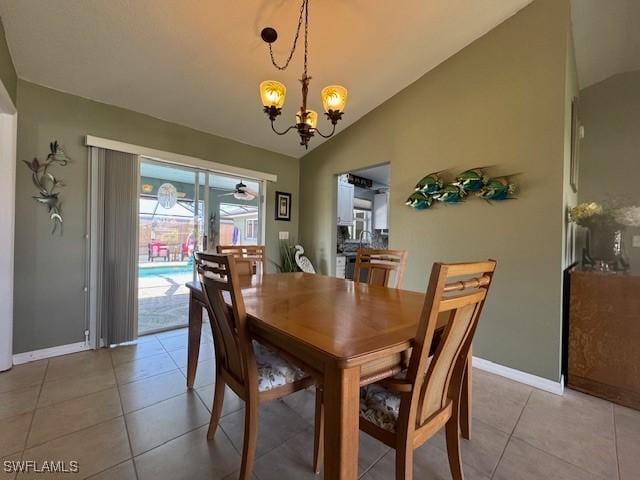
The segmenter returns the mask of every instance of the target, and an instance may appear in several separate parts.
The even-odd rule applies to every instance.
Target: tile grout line
[[[616,457],[617,472],[618,476],[618,480],[622,479],[621,478],[620,465],[619,455],[618,442],[617,427],[615,411],[616,406],[612,404],[612,416],[614,431],[614,445]]]
[[[275,449],[289,441],[302,432],[303,430],[291,435],[279,444],[272,448],[267,451],[263,452],[261,455],[257,455],[257,447],[256,450],[256,454],[254,458],[254,462],[275,450]],[[308,425],[308,421],[292,408],[288,405],[281,399],[275,399],[268,403],[275,402],[279,401],[305,424]],[[235,446],[229,435],[226,431],[221,423],[219,423],[218,428],[223,430],[226,436],[229,440],[234,449],[242,456],[242,452]],[[226,416],[236,413],[241,412],[238,410],[234,412],[230,412]],[[258,413],[258,419],[261,417]],[[258,434],[259,436],[259,429]]]
[[[210,413],[204,401],[197,392],[195,386],[190,390],[188,390],[179,394],[159,401],[136,410],[124,414],[124,408],[120,394],[119,394],[127,436],[132,457],[131,458],[136,476],[138,479],[137,467],[135,459],[164,445],[180,438],[199,429],[208,424],[208,421],[206,424],[198,426],[162,443],[150,449],[140,453],[134,456],[126,420],[126,415],[142,410],[170,399],[175,398],[181,395],[185,395],[191,392],[194,394],[200,403],[206,410],[210,418]],[[172,373],[177,370],[186,380],[186,377],[177,363],[160,339],[155,337],[160,344],[166,355],[167,354],[177,369],[165,372],[138,380],[140,381],[170,373]],[[222,430],[225,436],[233,448],[237,451],[233,443],[220,424],[218,429]],[[124,384],[125,385],[135,383],[135,381]],[[203,385],[199,388],[210,385]],[[118,386],[118,394],[119,392],[119,384]]]
[[[58,436],[52,437],[41,442],[29,446],[24,449],[30,449],[42,446],[50,442],[58,440],[72,434],[77,433],[92,427],[96,425],[99,425],[123,416],[124,415],[120,414],[109,418],[103,419],[96,423],[91,425],[85,426],[76,430],[70,431]],[[83,397],[79,397],[72,400],[76,400]]]
[[[45,442],[34,445],[26,449],[25,451],[34,448],[41,447],[51,442],[57,441],[70,436],[84,431],[97,426],[103,425],[107,423],[120,418],[124,418],[124,415],[120,415],[106,419],[104,419],[94,424],[80,428],[80,429],[69,432],[54,438],[49,439]]]
[[[126,419],[126,416],[124,412],[124,407],[122,402],[122,398],[120,392],[120,387],[116,373],[112,355],[109,351],[109,355],[113,371],[116,378],[116,387],[122,413],[123,420],[128,443],[133,466],[134,472],[136,479],[138,479],[138,475],[136,463],[134,459],[133,451],[128,426]]]
[[[68,398],[40,406],[36,406],[36,410],[39,410],[56,406],[66,402],[77,400],[84,397],[95,394],[100,393],[115,387],[115,383],[100,389],[84,394]]]
[[[137,474],[135,472],[135,462],[133,462],[133,457],[132,457],[114,465],[112,465],[91,475],[91,476],[86,478],[86,480],[89,480],[96,477],[101,474],[113,468],[115,468],[125,464],[127,462],[131,461],[133,465],[134,469],[134,474],[136,474],[136,478],[137,478]]]
[[[24,441],[22,453],[20,459],[23,460],[24,454],[27,449],[27,445],[32,432],[33,425],[35,418],[37,407],[44,385],[46,377],[49,367],[49,359],[47,362],[38,393],[33,411],[32,410],[32,415],[28,430],[27,435]]]
[[[362,478],[379,463],[380,463],[385,456],[393,451],[395,456],[395,450],[389,447],[387,447],[388,449],[378,458],[366,469],[360,474],[358,474],[358,479]]]
[[[609,480],[611,479],[606,479],[600,475],[593,472],[571,462],[552,453],[546,451],[532,444],[525,440],[518,437],[513,437],[517,440],[525,444],[529,447],[534,449],[542,453],[550,456],[558,460],[579,470],[579,471],[601,480]]]
[[[159,404],[168,400],[174,399],[179,396],[187,394],[191,391],[186,390],[174,395],[170,396],[154,402],[139,408],[134,409],[126,412],[125,413],[123,409],[123,415],[127,415],[138,412],[145,409]],[[203,403],[202,398],[197,393],[194,388],[193,391]],[[172,373],[175,371],[170,371],[168,373]],[[209,411],[208,407],[206,411]],[[148,377],[151,378],[156,378],[154,377]],[[128,383],[124,385],[129,385]],[[157,375],[160,376],[162,375]],[[233,412],[228,412],[231,413]]]
[[[18,452],[13,453],[8,455],[9,456],[19,453],[19,461],[23,461],[29,436],[30,436],[33,423],[35,417],[35,413],[37,405],[44,383],[45,378],[47,373],[49,364],[49,360],[47,359],[44,373],[41,381],[39,390],[34,409],[31,412],[31,417],[27,433],[24,440],[22,449]],[[13,475],[12,479],[16,479],[18,474],[17,470]]]
[[[493,480],[496,474],[502,460],[511,440],[516,429],[533,394],[536,389],[532,388],[522,409],[520,413],[516,422],[515,422],[504,448],[492,473],[489,480]]]
[[[173,374],[175,372],[179,373],[182,377],[186,379],[181,367],[177,366],[177,363],[171,358],[176,367],[175,369],[168,371],[155,374],[125,383],[120,384],[123,386],[129,385],[159,377],[165,375]],[[191,391],[187,389],[175,395],[172,395],[163,399],[133,410],[125,412],[124,407],[122,404],[123,416],[125,416],[152,406],[188,393]],[[214,385],[213,384],[208,384],[202,385],[196,388],[195,385],[192,390],[198,397],[208,411],[209,410],[201,396],[197,393],[196,389]],[[220,418],[222,418],[229,414],[237,412],[237,410],[233,412],[229,412]],[[132,360],[131,362],[125,362],[117,366],[123,365],[127,363],[131,363],[136,360]],[[140,358],[142,359],[149,358],[154,355],[149,356]],[[171,357],[170,352],[164,351]],[[116,384],[118,384],[117,379],[116,375]],[[112,369],[115,370],[115,364]],[[165,348],[161,343],[161,347]],[[112,386],[108,388],[114,387]],[[161,354],[154,354],[157,355]]]
[[[602,480],[605,480],[601,475],[585,468],[557,455],[554,453],[543,449],[535,445],[524,439],[517,436],[512,435],[515,439],[526,444],[526,445],[554,458],[575,468],[594,477],[599,478]],[[542,391],[534,387],[534,391]],[[614,443],[616,440],[614,437]]]
[[[184,432],[173,438],[167,440],[153,447],[143,451],[139,453],[134,456],[132,456],[132,460],[150,452],[156,449],[161,447],[166,444],[178,439],[203,427],[208,424],[203,424],[190,429]]]
[[[526,440],[517,436],[514,436],[515,428],[514,428],[512,433],[507,444],[511,441],[512,438],[524,443],[528,446],[542,453],[550,456],[562,462],[572,466],[583,472],[595,477],[605,480],[600,474],[591,471],[566,459],[559,456],[552,452],[543,449],[532,444]],[[545,393],[549,393],[534,387],[527,402],[528,403],[530,398],[536,391]],[[516,423],[516,427],[519,422],[522,415],[522,413]],[[492,477],[495,476],[495,471]],[[615,443],[615,437],[614,440]]]

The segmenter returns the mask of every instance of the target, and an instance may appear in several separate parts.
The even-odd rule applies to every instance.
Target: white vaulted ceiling
[[[291,123],[300,102],[299,78],[302,70],[300,50],[286,73],[278,71],[271,65],[266,46],[258,36],[263,26],[274,26],[280,34],[275,50],[279,60],[288,52],[296,23],[300,2],[295,0],[245,0],[239,1],[163,0],[0,0],[0,8],[10,48],[19,77],[38,84],[132,110],[260,147],[298,157],[305,153],[293,132],[281,138],[272,133],[259,101],[257,84],[264,79],[281,80],[288,88],[286,105],[278,124],[282,127]],[[322,112],[319,91],[327,84],[341,83],[349,89],[349,101],[343,121],[338,126],[339,131],[359,118],[528,4],[531,0],[312,0],[310,6],[310,108]],[[322,139],[315,137],[309,147],[320,145]],[[323,117],[318,126],[328,129]]]

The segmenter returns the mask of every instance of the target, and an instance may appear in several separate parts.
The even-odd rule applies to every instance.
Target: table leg
[[[203,310],[202,305],[193,298],[193,294],[190,294],[189,309],[188,340],[188,352],[187,375],[187,386],[189,389],[193,388],[198,362],[202,326]]]
[[[324,461],[325,465],[324,476],[325,480],[356,480],[358,476],[359,413],[359,394],[360,366],[345,369],[331,366],[326,369],[324,379],[325,424],[324,433]]]
[[[463,377],[461,394],[460,417],[461,434],[463,438],[470,439],[471,432],[472,414],[472,349],[470,349],[465,370]]]

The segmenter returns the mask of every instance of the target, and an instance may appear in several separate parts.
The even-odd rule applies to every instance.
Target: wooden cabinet
[[[570,306],[568,348],[568,385],[572,388],[636,409],[640,409],[640,276],[601,273],[584,271],[575,271],[570,274]]]
[[[337,199],[337,225],[342,226],[352,226],[353,220],[354,186],[341,179],[338,180]]]
[[[373,228],[376,230],[386,230],[389,228],[388,223],[388,203],[389,195],[388,191],[383,193],[379,193],[374,195],[373,207]]]

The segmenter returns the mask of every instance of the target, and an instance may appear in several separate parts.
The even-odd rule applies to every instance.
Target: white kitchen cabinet
[[[389,210],[388,206],[389,202],[389,195],[388,191],[383,193],[379,193],[374,195],[373,207],[373,228],[376,230],[386,230],[389,228],[388,215]]]
[[[354,185],[345,182],[341,180],[338,180],[337,209],[337,225],[342,226],[352,226],[353,220]]]
[[[345,278],[346,268],[346,260],[345,256],[339,255],[336,258],[336,272],[335,276],[339,278]]]

